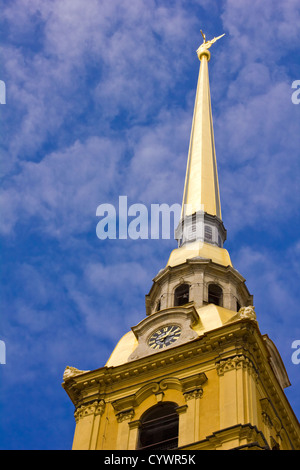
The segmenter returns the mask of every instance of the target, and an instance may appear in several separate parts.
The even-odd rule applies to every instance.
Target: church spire
[[[197,54],[201,63],[199,73],[192,125],[185,182],[182,205],[181,221],[179,241],[179,246],[187,241],[194,241],[193,234],[195,231],[195,217],[200,215],[201,223],[201,230],[197,233],[202,233],[204,239],[204,229],[203,218],[208,217],[213,218],[218,221],[217,225],[223,225],[222,220],[218,176],[215,149],[213,125],[209,80],[208,63],[210,59],[210,54],[209,49],[214,42],[221,38],[224,34],[207,42],[202,30],[203,42],[197,50]],[[224,226],[222,235],[218,229],[211,241],[216,245],[221,246],[226,237]],[[187,230],[194,224],[194,230]],[[182,234],[183,226],[186,232]],[[192,239],[188,234],[188,231],[192,235]]]

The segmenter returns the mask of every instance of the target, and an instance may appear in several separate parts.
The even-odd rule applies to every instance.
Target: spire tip
[[[210,53],[208,50],[211,46],[214,43],[225,35],[225,33],[217,37],[214,37],[212,40],[208,41],[206,40],[206,36],[201,29],[200,31],[203,38],[203,42],[197,50],[197,54],[200,61],[202,56],[202,55],[206,55],[208,57],[208,61],[210,57]]]

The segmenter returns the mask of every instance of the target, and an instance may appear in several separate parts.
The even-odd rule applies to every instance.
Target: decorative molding
[[[246,424],[239,424],[214,432],[202,440],[194,443],[189,446],[189,450],[195,451],[206,450],[227,450],[229,441],[234,441],[236,446],[230,449],[233,450],[252,450],[271,450],[263,433],[255,426],[248,423]]]
[[[102,416],[104,412],[105,407],[105,403],[104,399],[99,401],[95,401],[92,403],[85,405],[83,405],[76,409],[74,415],[76,423],[81,419],[87,416],[91,415],[95,415],[95,416],[99,415]]]
[[[63,382],[62,386],[67,392],[76,408],[87,400],[85,398],[87,392],[92,396],[99,397],[100,392],[102,397],[112,388],[117,389],[122,385],[124,387],[128,380],[133,381],[137,384],[147,381],[146,389],[151,386],[155,386],[155,382],[148,382],[150,376],[154,373],[162,375],[172,370],[174,366],[184,369],[186,365],[193,361],[198,360],[201,362],[204,357],[218,358],[218,363],[217,367],[222,368],[224,363],[221,363],[222,353],[227,344],[233,345],[240,350],[240,354],[246,353],[245,347],[251,353],[260,373],[260,379],[264,380],[268,378],[267,371],[263,362],[259,363],[260,356],[256,350],[257,346],[257,328],[254,322],[245,322],[238,323],[230,323],[217,334],[214,332],[208,332],[194,341],[183,344],[179,347],[166,349],[163,352],[154,354],[150,357],[146,357],[138,361],[133,361],[121,366],[115,367],[104,367],[100,369],[79,375],[73,375],[73,379]],[[171,376],[171,380],[178,380],[171,386],[181,390],[183,382]],[[154,392],[142,389],[135,393],[148,395]],[[197,386],[191,386],[190,389],[197,388]],[[132,405],[124,407],[127,408]]]
[[[272,369],[282,389],[283,389],[291,385],[288,375],[283,362],[277,349],[275,345],[271,340],[266,334],[262,336],[270,356],[269,358],[269,362]]]
[[[247,356],[243,355],[235,355],[237,356],[227,358],[216,363],[216,369],[219,376],[224,375],[226,372],[234,370],[243,369],[248,371],[253,374],[256,379],[257,379],[258,375],[253,363]]]
[[[151,395],[155,395],[157,402],[163,401],[165,394],[164,392],[168,389],[174,389],[180,391],[186,399],[186,401],[192,398],[200,398],[203,394],[202,386],[207,380],[205,373],[199,373],[187,378],[181,379],[170,377],[165,378],[158,382],[150,382],[139,389],[136,393],[112,402],[113,407],[118,420],[128,419],[130,418],[123,418],[123,412],[126,416],[131,409],[132,411]]]
[[[202,387],[198,389],[197,389],[184,393],[185,400],[188,401],[192,399],[195,399],[202,398],[203,394],[203,388]]]
[[[183,379],[181,379],[181,381],[183,393],[186,393],[193,390],[197,388],[202,388],[202,385],[207,381],[207,377],[205,373],[199,373]]]
[[[132,408],[120,412],[116,414],[116,416],[118,423],[122,423],[120,422],[131,420],[134,416],[135,412],[133,408]]]
[[[268,414],[264,411],[262,413],[262,420],[265,425],[269,428],[271,429],[273,427],[272,422]]]
[[[280,434],[283,428],[282,422],[281,421],[278,416],[269,399],[265,398],[260,400],[261,407],[262,411],[262,418],[264,423],[270,428],[274,427],[275,431],[277,434],[277,436],[281,438]]]
[[[164,397],[164,391],[169,388],[176,389],[181,391],[181,385],[179,379],[170,377],[171,378],[165,378],[158,382],[151,382],[145,385],[139,389],[136,393],[126,397],[117,400],[111,403],[114,409],[116,414],[120,413],[129,409],[133,409],[143,402],[147,398],[152,395],[155,395],[158,401],[162,401]]]
[[[265,398],[260,400],[261,407],[262,411],[262,419],[264,424],[268,426],[266,427],[272,428],[273,426],[272,421],[270,417],[271,414],[274,414],[272,408],[271,404],[268,398]]]

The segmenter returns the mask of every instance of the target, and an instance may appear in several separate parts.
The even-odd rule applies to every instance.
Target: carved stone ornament
[[[224,360],[219,361],[216,365],[216,368],[218,375],[222,375],[227,372],[232,370],[243,369],[247,370],[252,373],[253,373],[256,378],[257,378],[257,374],[253,364],[251,360],[247,357],[243,355],[236,355],[236,356],[228,358]]]
[[[204,389],[200,388],[198,389],[197,389],[184,393],[185,400],[188,401],[192,399],[195,399],[202,398],[203,394],[203,390]]]
[[[104,399],[99,401],[95,401],[92,403],[85,405],[83,405],[76,409],[74,415],[76,423],[81,419],[87,416],[92,415],[98,415],[102,416],[104,412],[105,407],[105,403]]]
[[[134,417],[135,411],[134,413],[134,409],[129,409],[120,412],[116,414],[116,416],[118,423],[120,423],[124,421],[130,420]]]
[[[256,318],[255,307],[253,306],[246,306],[248,307],[244,307],[240,308],[239,313],[238,311],[239,318],[244,319],[244,318],[246,319],[255,320],[256,322]]]
[[[64,372],[63,376],[63,380],[65,381],[73,377],[89,371],[85,371],[76,369],[75,367],[67,366]]]
[[[253,306],[248,306],[246,307],[241,307],[237,313],[229,320],[225,323],[230,323],[244,319],[254,321],[252,322],[257,322],[255,310],[255,307]]]
[[[271,429],[273,425],[272,426],[272,422],[269,416],[266,412],[263,411],[262,414],[262,419],[264,424]]]

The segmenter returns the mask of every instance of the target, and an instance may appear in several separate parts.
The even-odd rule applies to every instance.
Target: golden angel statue
[[[207,42],[206,37],[204,33],[200,30],[201,33],[203,38],[203,42],[197,50],[198,57],[199,57],[201,53],[208,50],[211,46],[214,43],[218,40],[225,35],[225,33],[217,37],[214,37],[212,40],[208,41]]]

